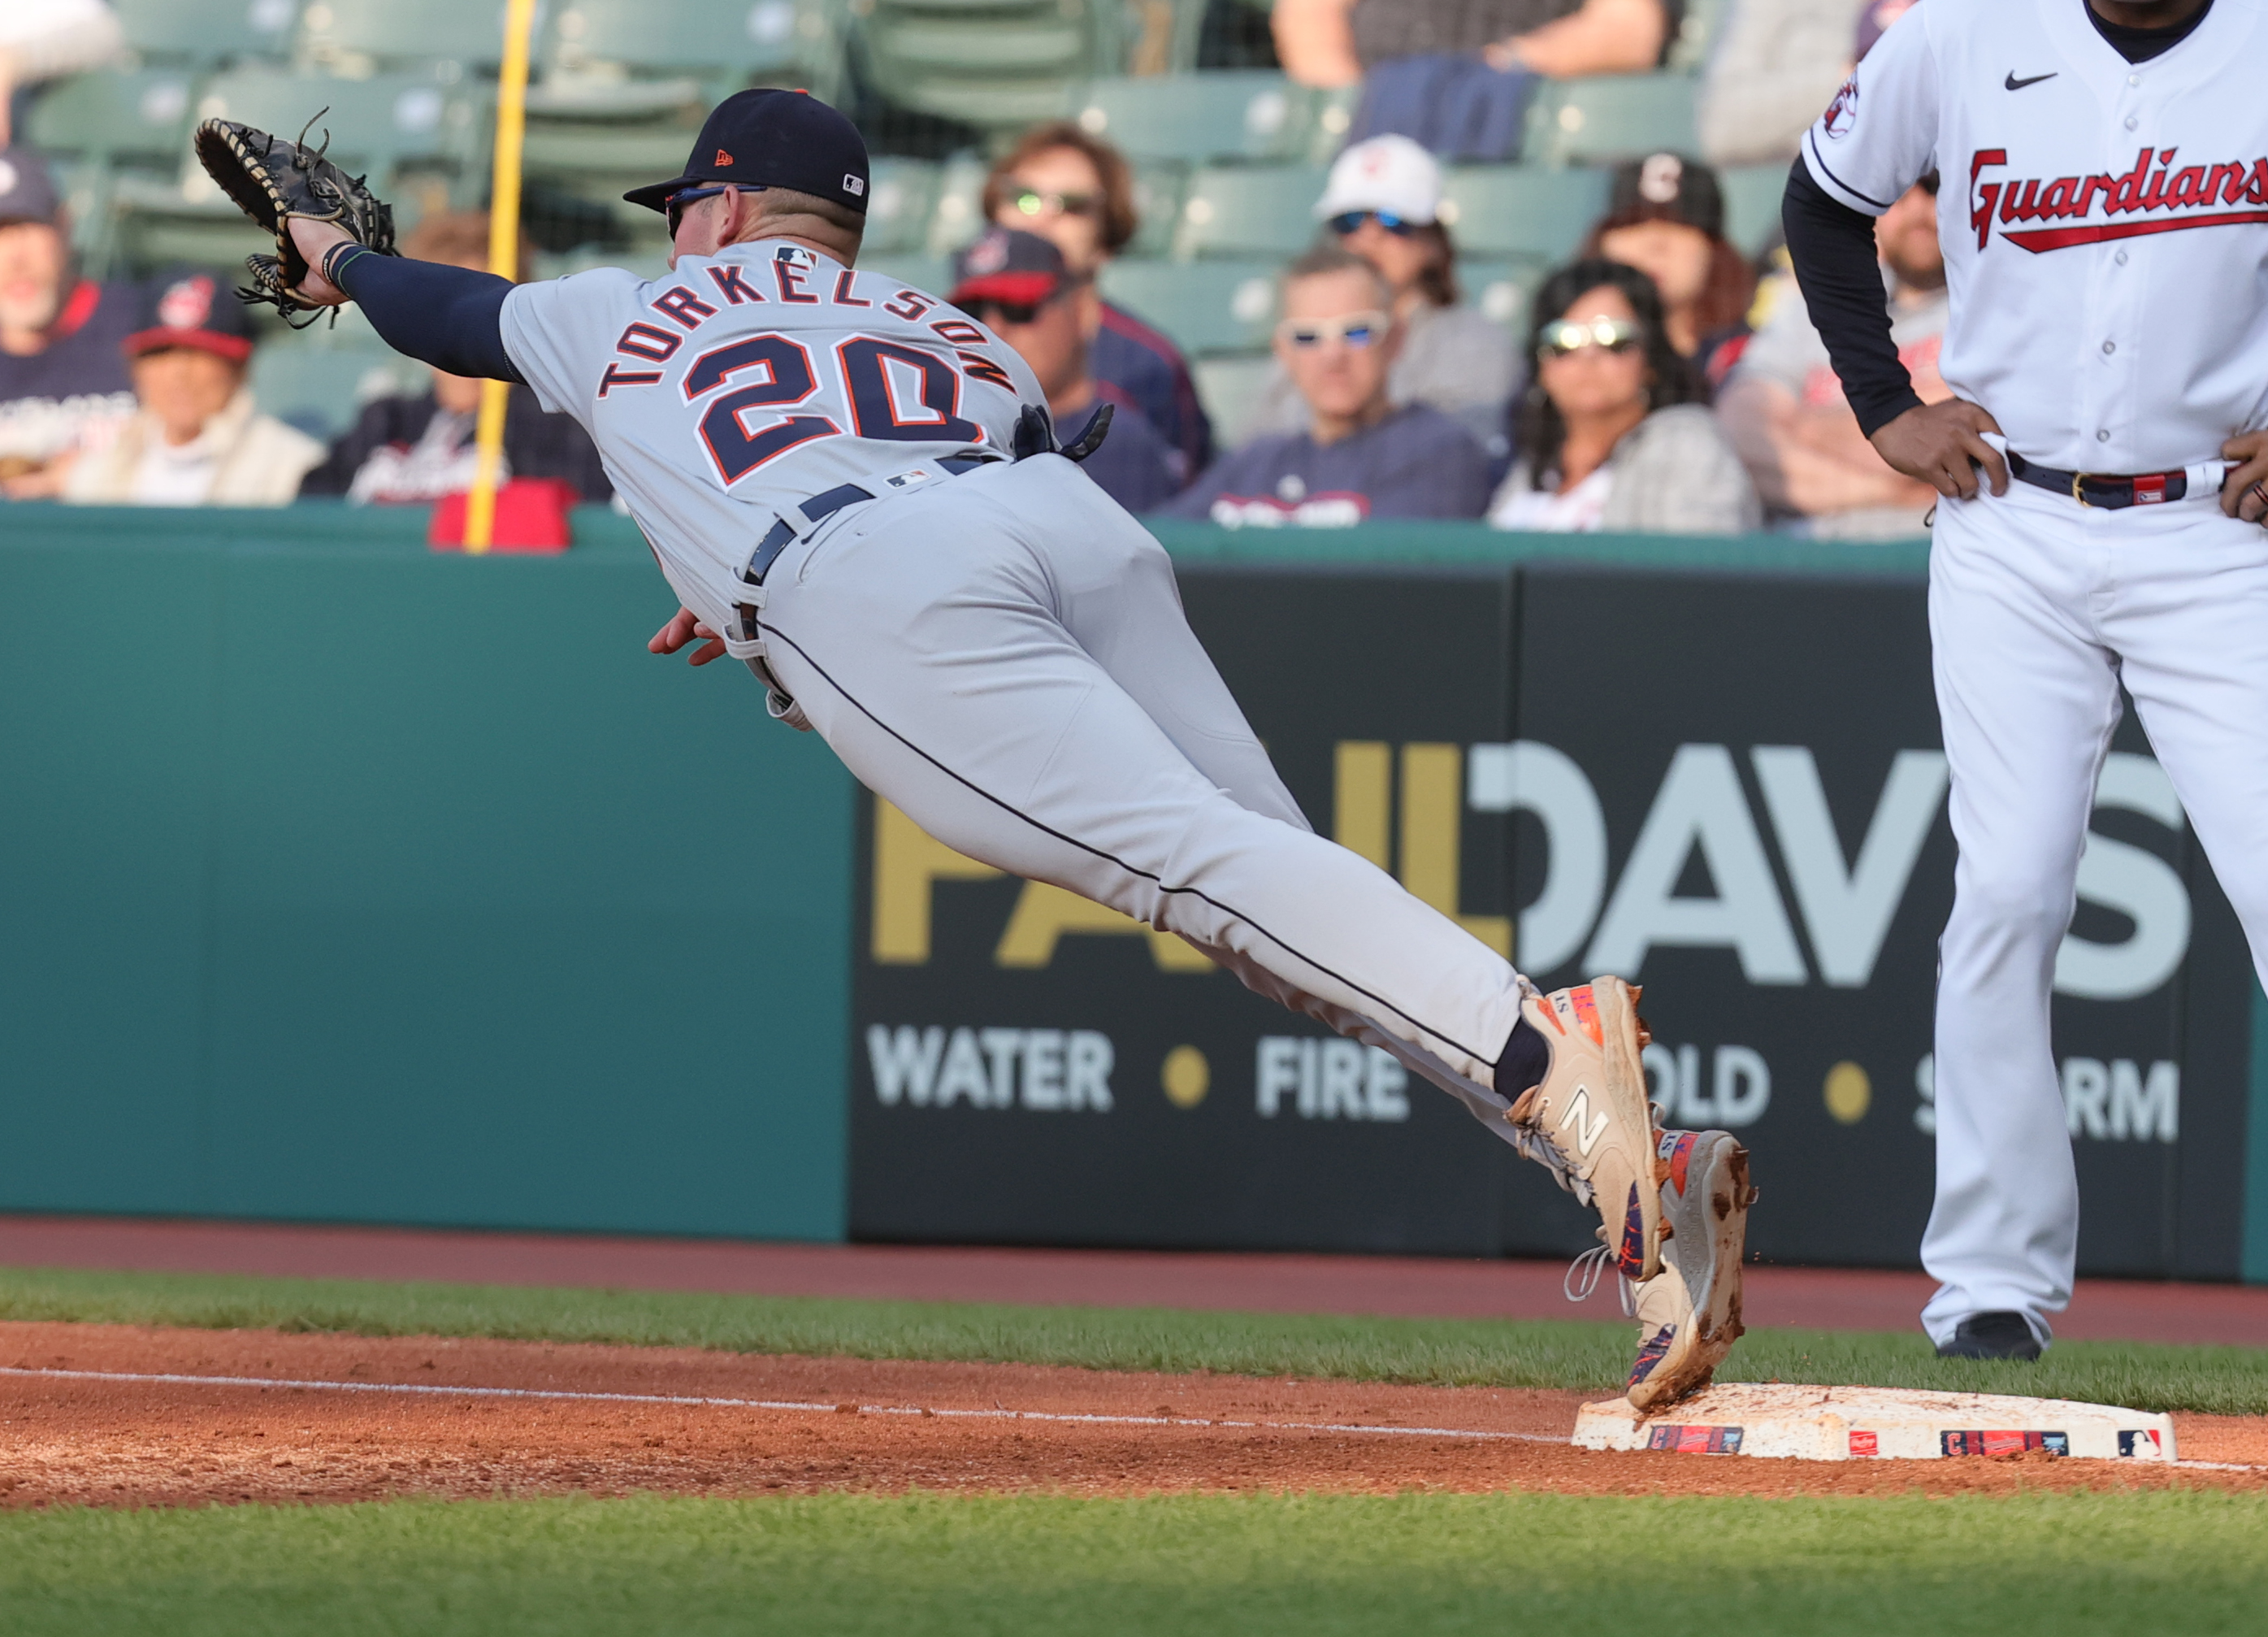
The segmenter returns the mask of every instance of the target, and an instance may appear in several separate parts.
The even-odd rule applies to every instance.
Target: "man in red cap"
[[[145,298],[141,323],[123,342],[140,410],[111,444],[77,461],[65,480],[63,498],[78,504],[282,505],[294,499],[304,475],[324,459],[324,446],[313,438],[258,411],[245,379],[254,345],[245,310],[210,273],[185,271],[155,280]]]

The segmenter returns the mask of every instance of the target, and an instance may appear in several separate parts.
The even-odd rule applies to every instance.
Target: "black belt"
[[[797,538],[796,526],[784,517],[777,520],[760,541],[740,577],[747,585],[762,586],[766,573],[782,552]],[[845,483],[805,499],[799,507],[805,519],[814,524],[850,505],[875,498],[873,492],[855,483]],[[994,463],[991,456],[954,456],[942,459],[934,463],[949,475],[959,475],[982,465]]]
[[[2021,481],[2072,498],[2082,505],[2110,509],[2178,501],[2187,495],[2187,476],[2183,470],[2132,476],[2121,476],[2065,471],[2036,465],[2011,450],[2007,457],[2011,474]]]

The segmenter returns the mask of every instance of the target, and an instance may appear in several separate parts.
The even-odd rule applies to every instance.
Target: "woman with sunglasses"
[[[1459,422],[1479,443],[1502,458],[1504,410],[1517,380],[1517,357],[1511,335],[1476,310],[1460,306],[1454,245],[1440,215],[1443,177],[1434,158],[1406,136],[1384,136],[1347,147],[1334,164],[1315,211],[1328,238],[1370,264],[1388,286],[1390,311],[1401,329],[1400,349],[1388,380],[1388,396],[1396,406],[1421,402]],[[1296,387],[1280,365],[1270,376],[1241,439],[1299,430],[1306,423],[1307,410]]]
[[[1668,340],[1660,294],[1649,276],[1618,262],[1587,258],[1557,272],[1537,291],[1528,354],[1531,383],[1521,409],[1519,458],[1491,503],[1489,520],[1498,527],[1567,532],[1730,533],[1758,527],[1761,508],[1746,471],[1705,405],[1705,389],[1695,369]]]
[[[1211,463],[1214,437],[1185,360],[1169,339],[1133,314],[1091,292],[1099,269],[1131,242],[1138,226],[1131,170],[1123,156],[1071,121],[1055,121],[1034,127],[993,166],[981,197],[984,216],[995,226],[1036,234],[1057,246],[1073,277],[1089,283],[1086,315],[1090,367],[1097,381],[1133,401],[1173,450],[1176,483],[1185,484]]]

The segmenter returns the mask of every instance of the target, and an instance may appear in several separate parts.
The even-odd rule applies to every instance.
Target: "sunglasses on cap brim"
[[[1602,320],[1587,322],[1564,320],[1543,326],[1540,337],[1540,350],[1545,357],[1563,358],[1595,345],[1614,355],[1624,352],[1638,343],[1641,333],[1638,325],[1620,320]]]
[[[1424,225],[1413,222],[1390,212],[1372,210],[1351,210],[1329,217],[1327,224],[1332,232],[1342,236],[1352,234],[1366,221],[1375,221],[1382,230],[1396,236],[1407,236],[1419,232]]]
[[[1336,340],[1353,349],[1365,349],[1382,342],[1390,328],[1391,317],[1384,312],[1370,311],[1332,319],[1306,320],[1284,320],[1278,327],[1277,335],[1286,345],[1298,350],[1309,350]]]

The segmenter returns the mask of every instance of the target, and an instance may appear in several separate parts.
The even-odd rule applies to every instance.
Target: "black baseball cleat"
[[[1950,1358],[2035,1361],[2040,1358],[2043,1349],[2023,1314],[2012,1311],[1992,1311],[1972,1316],[1961,1321],[1952,1338],[1936,1348],[1939,1357]]]

